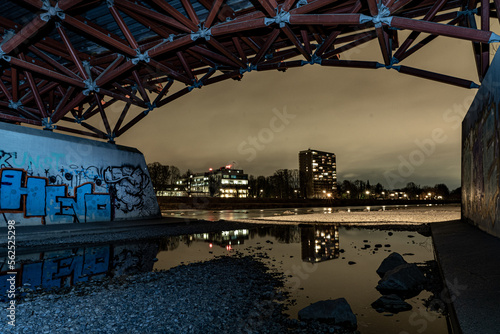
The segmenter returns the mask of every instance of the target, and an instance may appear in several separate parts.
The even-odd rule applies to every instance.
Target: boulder
[[[326,322],[346,328],[351,329],[357,329],[357,319],[345,298],[340,298],[333,300],[327,300],[319,301],[308,306],[299,311],[298,316],[300,320],[310,320]]]
[[[405,302],[402,298],[395,294],[391,294],[389,295],[383,296],[378,299],[370,305],[378,312],[386,312],[397,313],[410,310],[413,308],[409,303]]]
[[[379,267],[376,271],[378,275],[382,278],[387,272],[392,270],[399,266],[407,263],[399,253],[395,252],[392,252],[388,257],[384,259]]]
[[[423,288],[426,282],[426,278],[416,264],[403,264],[390,271],[387,272],[382,279],[378,282],[377,289],[384,294],[394,293],[401,294],[407,294],[413,292],[420,292]]]

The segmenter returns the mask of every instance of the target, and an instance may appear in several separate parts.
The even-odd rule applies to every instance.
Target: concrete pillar
[[[144,157],[137,149],[5,123],[0,123],[0,224],[6,224],[8,220],[14,220],[24,225],[79,223],[123,220],[158,217],[160,213]]]
[[[500,99],[500,57],[498,53],[493,60],[492,64],[462,124],[462,219],[493,235],[500,237],[500,122],[498,106]]]

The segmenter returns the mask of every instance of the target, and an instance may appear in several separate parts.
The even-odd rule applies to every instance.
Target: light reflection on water
[[[423,302],[431,296],[426,291],[406,301],[413,306],[413,310],[393,315],[377,313],[370,305],[381,296],[375,288],[379,279],[376,270],[384,258],[392,252],[399,252],[409,262],[420,263],[434,259],[431,238],[415,232],[382,230],[322,224],[318,225],[277,225],[246,230],[237,230],[170,237],[139,242],[123,243],[96,246],[92,245],[46,252],[20,251],[16,267],[19,279],[16,285],[46,288],[68,286],[78,282],[159,269],[169,269],[180,264],[212,260],[215,256],[240,254],[253,256],[262,260],[272,270],[286,275],[286,290],[290,292],[290,300],[294,301],[286,312],[295,319],[299,310],[316,301],[343,297],[347,299],[358,319],[358,330],[363,334],[401,334],[420,333],[437,334],[448,333],[446,319],[435,312],[426,310]],[[0,290],[7,291],[6,261],[0,261]]]
[[[290,298],[296,302],[289,306],[288,313],[292,318],[296,318],[299,310],[316,301],[343,297],[347,299],[358,319],[358,330],[363,334],[393,333],[398,334],[423,333],[441,334],[448,333],[446,318],[433,311],[427,311],[423,303],[432,293],[425,291],[406,301],[412,305],[413,309],[399,314],[377,313],[370,305],[381,296],[375,288],[379,280],[376,270],[384,258],[392,252],[399,252],[409,262],[420,263],[434,259],[431,238],[415,232],[339,227],[335,225],[317,225],[285,226],[281,225],[247,230],[228,231],[220,233],[209,233],[167,238],[162,241],[155,265],[155,269],[168,269],[179,264],[210,260],[216,256],[240,254],[257,256],[273,270],[286,274],[286,289],[291,293]],[[382,247],[375,251],[375,244],[381,244]]]

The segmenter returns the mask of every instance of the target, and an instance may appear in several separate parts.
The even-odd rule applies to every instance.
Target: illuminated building
[[[304,151],[299,151],[299,164],[300,182],[301,196],[305,198],[326,198],[335,197],[337,190],[336,157],[334,153],[325,152],[321,151],[308,149]]]
[[[187,196],[205,196],[229,198],[244,198],[248,197],[248,174],[245,174],[241,169],[233,169],[231,164],[214,170],[211,167],[208,172],[192,174],[187,178],[181,179],[175,183],[183,190]]]

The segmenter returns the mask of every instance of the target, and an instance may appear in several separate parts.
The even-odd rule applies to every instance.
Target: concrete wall
[[[500,237],[500,129],[500,121],[498,108],[500,97],[500,56],[497,54],[462,124],[462,219],[493,235]]]
[[[6,224],[9,219],[25,225],[80,223],[155,217],[160,214],[143,155],[136,149],[4,123],[0,123],[0,224]]]

